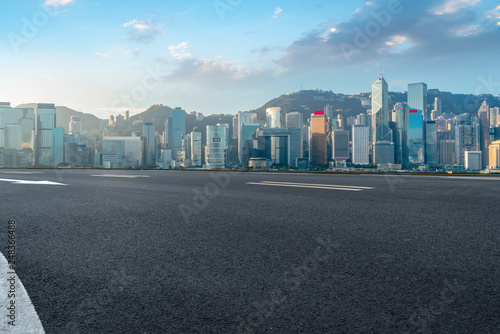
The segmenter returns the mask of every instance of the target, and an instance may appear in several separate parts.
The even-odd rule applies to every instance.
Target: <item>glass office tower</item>
[[[430,119],[427,109],[428,98],[427,95],[427,85],[424,83],[414,83],[408,85],[408,95],[407,97],[409,109],[414,109],[421,110],[423,114],[423,119],[425,120]]]
[[[424,139],[423,118],[423,111],[416,109],[410,109],[409,111],[407,144],[408,150],[408,157],[410,165],[420,165],[425,163],[425,143]]]

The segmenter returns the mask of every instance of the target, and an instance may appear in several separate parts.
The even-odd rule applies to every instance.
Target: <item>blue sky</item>
[[[500,76],[498,62],[500,52],[500,5],[493,0],[438,0],[304,1],[194,0],[182,1],[46,0],[3,3],[0,15],[0,35],[3,41],[0,56],[0,100],[14,103],[49,102],[94,114],[102,118],[130,109],[133,115],[156,103],[207,113],[230,113],[257,108],[269,100],[286,92],[317,88],[347,94],[367,91],[383,67],[391,91],[404,91],[409,82],[426,82],[430,87],[457,93],[500,93]]]

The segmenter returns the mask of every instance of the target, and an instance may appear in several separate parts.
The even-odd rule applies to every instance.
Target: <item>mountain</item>
[[[362,93],[358,95],[352,95],[336,94],[330,91],[312,90],[304,90],[299,92],[285,94],[269,101],[261,107],[251,111],[257,113],[259,120],[265,120],[265,109],[273,107],[282,107],[284,114],[293,110],[300,112],[304,115],[304,120],[308,119],[315,110],[324,110],[325,105],[329,104],[336,110],[336,114],[342,114],[344,117],[355,116],[360,113],[364,113],[371,108],[370,102],[367,107],[363,107],[361,100],[366,98],[369,102],[370,97],[370,93]],[[490,107],[500,107],[500,98],[489,94],[484,95],[462,94],[453,94],[449,92],[441,92],[435,88],[428,91],[428,97],[429,111],[433,110],[433,106],[435,97],[440,97],[442,101],[443,112],[448,114],[477,113],[482,102],[486,100]],[[390,110],[396,102],[407,102],[407,93],[395,92],[389,92],[391,103]]]
[[[74,110],[64,106],[56,106],[56,127],[60,127],[64,128],[65,133],[69,132],[69,126],[71,116],[76,116],[81,117],[82,131],[91,131],[95,129],[98,129],[108,121],[102,120],[91,114],[88,114]],[[18,108],[35,108],[37,104],[33,103],[28,104],[22,104],[16,107]]]

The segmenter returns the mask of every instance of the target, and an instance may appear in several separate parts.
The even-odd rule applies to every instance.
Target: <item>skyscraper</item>
[[[289,128],[301,128],[303,124],[303,117],[302,113],[295,111],[296,112],[291,112],[286,114],[286,127]]]
[[[478,115],[481,129],[480,132],[480,149],[483,154],[482,155],[483,163],[482,161],[483,166],[489,166],[488,161],[489,157],[488,150],[490,142],[489,140],[490,114],[490,109],[488,105],[486,99],[479,108]]]
[[[428,110],[427,106],[428,102],[427,85],[424,83],[414,83],[408,85],[407,99],[409,108],[414,109],[421,110],[422,112],[423,120],[431,119],[429,113],[428,115]]]
[[[425,143],[424,139],[423,118],[423,114],[422,110],[414,109],[409,108],[408,117],[408,134],[407,139],[408,155],[408,159],[409,165],[415,166],[416,165],[421,165],[425,163]]]
[[[394,108],[392,115],[393,130],[393,134],[395,151],[395,163],[400,164],[404,167],[408,167],[408,149],[407,145],[408,125],[408,118],[409,120],[408,112],[409,110],[407,106],[401,103],[397,103]]]
[[[341,161],[349,159],[349,131],[338,130],[332,132],[332,159],[336,161]]]
[[[495,141],[490,144],[489,149],[489,167],[492,168],[500,168],[500,139],[499,141]]]
[[[316,111],[311,117],[311,127],[310,150],[310,161],[312,165],[321,166],[327,164],[327,120],[326,116],[323,111]]]
[[[56,126],[56,109],[54,104],[37,104],[35,108],[35,147],[35,166],[53,166],[52,151],[52,131]]]
[[[207,125],[206,157],[206,161],[207,165],[211,168],[224,168],[227,163],[227,152],[228,134],[229,124],[218,124],[215,126]]]
[[[266,109],[266,123],[268,128],[281,128],[281,117],[282,109],[278,107],[274,107],[276,108],[270,108]]]
[[[442,108],[442,99],[439,97],[435,97],[434,106],[435,113],[435,117],[436,119],[440,116],[441,116],[443,111]]]
[[[436,167],[438,163],[438,152],[437,131],[436,122],[429,120],[425,122],[425,163],[431,167]]]
[[[241,131],[242,125],[247,124],[256,124],[257,122],[257,114],[255,113],[243,112],[239,112],[238,115],[238,154],[239,162],[242,163],[242,157],[244,141],[242,140]]]
[[[190,157],[192,165],[195,166],[202,166],[202,133],[197,129],[199,128],[194,128],[190,135],[190,139],[191,143],[190,144],[191,148],[190,152],[191,157]]]
[[[155,162],[155,153],[156,149],[155,134],[155,127],[153,123],[148,123],[143,124],[143,136],[145,139],[145,145],[144,162],[143,162],[145,166],[150,166],[154,164]]]
[[[388,89],[388,85],[386,81],[382,75],[372,84],[372,128],[373,142],[384,139],[377,138],[377,129],[382,125],[388,127],[389,117],[388,113],[389,105]]]
[[[81,134],[81,118],[77,116],[71,116],[69,126],[69,133],[72,134]]]
[[[182,141],[185,135],[186,128],[185,121],[186,114],[184,110],[180,108],[176,108],[171,111],[171,117],[168,118],[166,122],[166,127],[167,147],[172,150],[172,159],[177,161],[181,158],[183,154],[182,149]]]
[[[353,141],[352,142],[352,158],[353,164],[358,165],[369,165],[369,125],[353,125],[352,128]]]

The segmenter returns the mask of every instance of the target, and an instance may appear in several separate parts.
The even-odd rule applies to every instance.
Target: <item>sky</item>
[[[143,111],[153,104],[161,104],[206,114],[235,112],[256,109],[271,99],[301,89],[319,89],[348,94],[367,92],[380,73],[384,74],[391,91],[405,91],[409,82],[426,82],[429,87],[455,93],[500,94],[500,6],[497,0],[375,0],[368,1],[228,0],[141,1],[89,0],[1,1],[0,22],[0,37],[3,41],[0,56],[0,101],[11,102],[13,106],[23,103],[52,103],[106,118],[128,110],[133,114]]]

